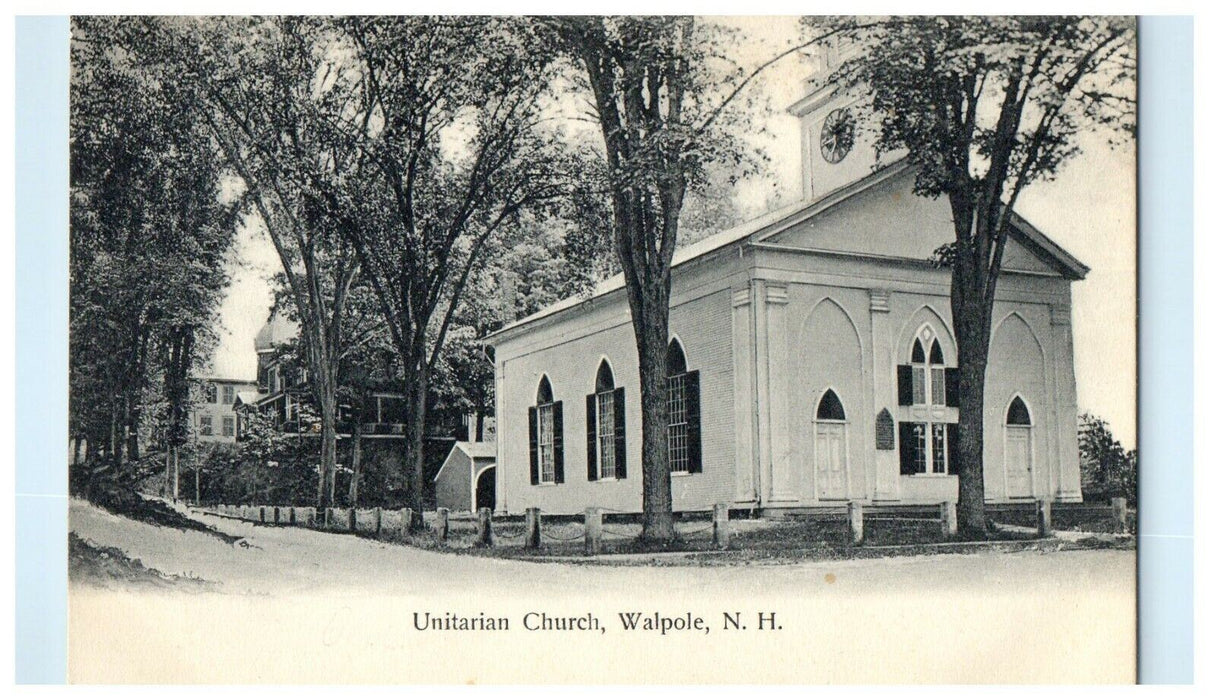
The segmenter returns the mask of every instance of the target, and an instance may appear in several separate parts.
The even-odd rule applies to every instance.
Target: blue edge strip
[[[68,133],[69,23],[67,17],[20,17],[16,19],[16,179],[16,433],[15,551],[16,555],[15,678],[18,683],[65,683],[67,672],[67,486],[68,216]]]
[[[1193,342],[1192,333],[1193,23],[1190,17],[1146,17],[1140,24],[1140,286],[1140,308],[1154,311],[1140,315],[1140,460],[1151,468],[1142,474],[1140,499],[1138,675],[1142,683],[1192,683],[1193,674],[1193,533],[1192,472]],[[67,672],[66,556],[67,294],[67,175],[68,19],[63,17],[18,17],[16,23],[16,295],[16,369],[17,411],[15,665],[17,683],[63,683]]]
[[[1193,679],[1194,508],[1193,471],[1193,72],[1193,21],[1191,17],[1145,17],[1140,22],[1139,143],[1139,455],[1140,473],[1138,565],[1139,681],[1143,683],[1191,683]]]

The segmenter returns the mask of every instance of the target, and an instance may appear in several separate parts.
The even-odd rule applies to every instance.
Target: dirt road
[[[74,585],[71,594],[70,674],[74,681],[159,681],[584,682],[668,680],[682,682],[1012,681],[1016,682],[1131,681],[1135,656],[1135,553],[1128,551],[947,555],[770,566],[681,567],[614,567],[543,564],[436,553],[342,535],[208,518],[209,524],[244,537],[248,546],[234,546],[202,533],[182,532],[122,519],[75,500],[71,505],[71,530],[95,545],[117,547],[152,569],[216,582],[216,593],[134,592]],[[704,629],[658,632],[624,629],[620,615],[632,612],[673,620],[701,618]],[[415,629],[427,615],[468,625],[504,620],[506,629],[472,631]],[[595,618],[597,631],[527,630],[543,619]]]

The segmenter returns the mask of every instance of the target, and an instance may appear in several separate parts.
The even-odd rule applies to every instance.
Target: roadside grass
[[[1088,532],[1114,534],[1116,527],[1111,515],[1111,507],[1105,504],[1084,503],[1053,507],[1052,524],[1055,531]],[[1026,527],[1036,527],[1036,517],[1033,510],[1025,508],[1016,508],[1001,507],[993,509],[989,516],[991,520],[1002,524]],[[1128,534],[1136,536],[1137,532],[1137,523],[1136,510],[1130,506],[1128,513]]]
[[[98,546],[70,532],[68,540],[68,568],[70,581],[74,584],[106,588],[180,590],[206,591],[215,588],[213,584],[198,578],[167,574],[144,566],[139,559],[132,559],[118,548]]]
[[[585,556],[582,522],[574,518],[542,518],[542,539],[540,548],[524,547],[524,526],[522,518],[496,519],[493,525],[494,546],[477,545],[476,519],[451,518],[447,541],[439,543],[428,519],[428,530],[395,539],[417,548],[476,556],[539,561],[557,561],[595,565],[725,565],[875,558],[945,553],[1059,551],[1085,549],[1135,549],[1135,540],[1102,534],[1102,526],[1110,524],[1094,513],[1069,519],[1066,524],[1069,529],[1098,532],[1097,536],[1070,540],[1041,538],[1021,527],[1000,527],[1009,524],[1021,526],[1023,518],[996,517],[996,526],[984,541],[943,538],[941,524],[935,519],[875,514],[864,521],[864,544],[855,547],[847,543],[848,529],[841,516],[794,516],[784,519],[732,519],[730,546],[724,551],[714,546],[707,519],[680,520],[677,524],[678,539],[669,543],[644,543],[638,539],[641,527],[625,518],[604,520],[601,553],[597,556]],[[1034,515],[1027,516],[1033,525]]]
[[[113,483],[96,484],[88,493],[88,501],[114,514],[145,523],[187,531],[201,532],[218,538],[229,544],[233,544],[243,539],[216,529],[196,519],[189,517],[164,501],[148,498],[128,487]]]
[[[395,543],[443,553],[544,562],[610,565],[683,564],[726,565],[907,556],[948,553],[1038,551],[1089,549],[1135,549],[1135,537],[1114,536],[1109,509],[1069,505],[1053,511],[1054,525],[1057,531],[1079,533],[1073,536],[1041,538],[1035,533],[1033,506],[996,506],[989,514],[992,527],[985,540],[965,540],[960,536],[944,537],[936,508],[920,508],[866,513],[864,520],[864,541],[860,546],[849,545],[845,514],[825,512],[772,518],[752,518],[740,513],[730,521],[730,545],[725,551],[715,546],[709,513],[678,514],[676,540],[664,543],[642,542],[638,514],[612,512],[603,514],[601,549],[597,556],[586,556],[582,515],[541,515],[541,547],[526,548],[524,516],[497,516],[492,521],[493,546],[478,544],[476,515],[456,512],[449,516],[447,540],[440,542],[437,535],[438,521],[434,511],[424,513],[425,530],[403,535],[397,512],[385,511],[380,535],[375,533],[369,511],[361,511],[358,528],[353,532],[344,524],[317,528],[324,531]],[[286,525],[254,522],[263,527],[282,527]]]

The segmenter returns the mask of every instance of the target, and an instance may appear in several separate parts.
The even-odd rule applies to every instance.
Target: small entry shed
[[[437,507],[442,507],[454,511],[475,511],[483,506],[495,510],[495,472],[496,446],[494,442],[463,442],[458,441],[453,446],[435,478]]]

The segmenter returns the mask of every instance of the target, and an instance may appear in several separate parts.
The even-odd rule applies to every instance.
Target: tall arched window
[[[912,341],[908,356],[910,364],[898,366],[898,405],[913,408],[904,414],[907,419],[900,422],[901,473],[907,475],[931,474],[946,475],[955,473],[954,458],[957,426],[943,409],[958,406],[958,376],[956,367],[947,367],[942,345],[933,327],[927,324],[920,328]]]
[[[607,361],[602,359],[596,375],[595,392],[587,396],[588,480],[623,479],[626,475],[624,387],[615,387],[613,372]]]
[[[696,473],[701,471],[700,418],[700,396],[699,373],[688,371],[684,349],[675,337],[669,344],[667,354],[668,390],[668,456],[670,472],[678,474]]]
[[[539,383],[536,396],[536,405],[529,408],[530,452],[530,483],[535,484],[555,484],[564,482],[562,426],[562,403],[554,400],[552,388],[548,377],[543,375]]]

